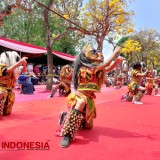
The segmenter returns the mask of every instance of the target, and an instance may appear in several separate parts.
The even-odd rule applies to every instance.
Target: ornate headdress
[[[2,52],[0,55],[0,63],[2,64],[6,64],[8,67],[13,65],[20,60],[20,57],[18,53],[14,51],[5,51],[7,52]],[[14,75],[16,79],[18,78],[19,74],[19,73],[18,69],[15,69],[14,71]]]

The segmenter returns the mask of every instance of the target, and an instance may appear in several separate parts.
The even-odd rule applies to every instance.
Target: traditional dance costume
[[[15,80],[13,72],[10,73],[6,72],[7,67],[8,66],[4,64],[0,64],[0,90],[3,94],[3,96],[0,100],[0,115],[9,115],[11,113],[12,107],[14,103],[15,99],[15,95],[13,91],[14,84],[16,80]]]
[[[154,89],[155,89],[155,93],[153,94],[157,95],[158,93],[158,86],[159,85],[155,84],[155,82],[154,78],[146,78],[146,84],[145,85],[146,89],[146,93],[144,94],[149,95],[151,95],[153,90]]]
[[[122,75],[119,75],[117,79],[117,83],[115,88],[118,89],[122,88],[123,84],[123,79]]]
[[[19,73],[18,67],[21,65],[23,65],[23,67],[22,72],[26,72],[26,63],[27,65],[26,59],[29,59],[26,57],[24,57],[21,59],[18,53],[14,51],[5,51],[7,52],[2,52],[0,55],[0,115],[7,115],[11,114],[12,109],[15,99],[15,95],[13,91],[14,85],[17,79],[18,79]]]
[[[131,82],[128,86],[129,92],[133,95],[135,95],[137,101],[140,101],[142,99],[143,95],[144,94],[140,91],[138,91],[139,86],[140,88],[141,81],[141,77],[138,77],[137,74],[141,72],[140,71],[135,69],[134,68],[131,72],[131,76],[132,78]]]
[[[78,78],[78,85],[77,92],[73,93],[71,93],[68,97],[68,106],[70,111],[69,112],[67,116],[66,121],[61,132],[61,136],[65,136],[69,134],[73,140],[75,134],[80,126],[83,128],[84,128],[90,124],[96,116],[95,100],[94,102],[94,100],[96,97],[94,93],[100,91],[102,82],[104,78],[104,72],[102,71],[96,71],[96,67],[93,68],[89,67],[82,67],[79,69]],[[84,109],[83,112],[75,111],[74,108],[79,98],[82,99],[84,99],[85,103],[86,104]],[[83,121],[83,126],[81,126],[81,124]],[[77,127],[71,127],[75,125]],[[75,119],[75,121],[71,120],[74,119]],[[71,129],[75,128],[74,129],[74,130]]]
[[[67,147],[69,144],[71,139],[74,139],[75,133],[81,128],[86,128],[91,129],[93,126],[93,118],[96,118],[96,110],[95,103],[94,99],[96,98],[95,93],[96,92],[100,92],[102,84],[104,83],[105,71],[106,73],[105,67],[109,66],[116,55],[120,51],[120,47],[116,50],[109,60],[105,63],[103,63],[104,58],[102,53],[100,51],[93,49],[89,48],[89,46],[85,46],[83,50],[77,57],[74,67],[74,72],[73,76],[74,86],[75,92],[70,94],[68,97],[68,105],[69,111],[64,118],[64,116],[60,116],[65,119],[64,120],[61,127],[60,135],[63,136],[61,143],[61,147]],[[121,62],[117,62],[119,63],[117,65]],[[61,119],[60,122],[62,122]]]
[[[52,91],[50,95],[50,97],[53,97],[54,95],[57,91],[58,88],[59,90],[59,95],[64,96],[68,96],[71,91],[71,86],[73,71],[72,67],[68,66],[70,65],[66,65],[64,66],[63,66],[60,72],[60,81],[58,85],[52,89]]]

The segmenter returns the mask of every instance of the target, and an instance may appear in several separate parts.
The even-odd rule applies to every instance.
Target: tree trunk
[[[46,90],[51,90],[52,89],[53,81],[53,55],[51,51],[48,51],[47,55],[47,59],[48,73],[46,86]]]
[[[114,71],[114,84],[113,82],[114,86],[116,86],[117,82],[118,72],[118,66],[117,66]]]
[[[116,86],[117,84],[118,72],[118,66],[117,66],[114,71],[114,78],[113,85]],[[113,50],[117,47],[113,45],[114,49],[112,50],[115,51]],[[116,59],[118,56],[117,54]]]
[[[50,10],[46,9],[44,11],[44,18],[45,26],[46,34],[46,38],[47,54],[47,59],[48,71],[47,82],[46,86],[46,90],[50,90],[52,89],[53,81],[53,59],[52,48],[52,44],[51,40],[52,41],[50,29],[49,18],[49,11]],[[51,8],[53,5],[53,0],[50,0],[48,6],[48,8]]]

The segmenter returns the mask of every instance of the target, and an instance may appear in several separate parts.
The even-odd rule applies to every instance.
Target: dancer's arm
[[[150,71],[147,70],[146,72],[142,73],[138,73],[137,76],[140,77],[146,77],[150,75]]]
[[[112,71],[117,65],[118,67],[118,63],[119,64],[125,59],[123,57],[119,56],[114,63],[110,64],[109,66],[105,68],[105,71],[108,72]]]
[[[29,58],[26,57],[23,57],[22,59],[13,65],[9,67],[8,67],[6,71],[9,72],[11,72],[15,69],[20,65],[22,64],[23,66],[22,72],[26,72],[26,67],[27,61],[25,60]]]
[[[156,77],[153,79],[157,81],[160,80],[160,78],[159,77]]]
[[[104,69],[111,64],[111,63],[118,54],[120,52],[121,48],[120,46],[117,46],[114,51],[109,58],[110,59],[108,59],[102,64],[97,67],[96,71],[99,71]]]

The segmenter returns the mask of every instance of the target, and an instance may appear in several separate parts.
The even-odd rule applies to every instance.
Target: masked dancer
[[[21,59],[17,52],[13,51],[7,51],[9,52],[4,52],[0,54],[0,115],[7,115],[11,114],[12,109],[15,99],[15,95],[13,91],[14,85],[16,81],[17,80],[20,73],[19,72],[18,68],[20,65],[24,65],[23,66],[22,72],[26,72],[26,66],[27,62],[26,61],[27,57],[24,57]]]
[[[90,129],[93,127],[93,118],[96,118],[96,110],[95,103],[94,99],[96,98],[95,92],[100,92],[101,88],[101,87],[104,82],[105,75],[107,71],[109,72],[114,69],[117,65],[123,61],[123,57],[119,57],[112,63],[111,63],[121,50],[121,47],[119,46],[116,47],[113,53],[109,58],[109,59],[104,62],[104,58],[102,53],[98,50],[92,49],[90,46],[86,45],[85,46],[82,51],[77,57],[74,67],[73,81],[75,92],[72,92],[68,97],[68,107],[69,111],[66,113],[62,112],[60,119],[60,123],[62,127],[60,132],[60,136],[62,136],[62,139],[60,145],[62,147],[67,147],[74,138],[75,137],[75,133],[81,128]]]
[[[64,66],[63,66],[60,72],[60,80],[59,84],[54,87],[51,92],[49,97],[52,98],[59,88],[59,95],[62,96],[68,96],[71,92],[71,85],[73,73],[73,69],[70,65],[66,65]]]

